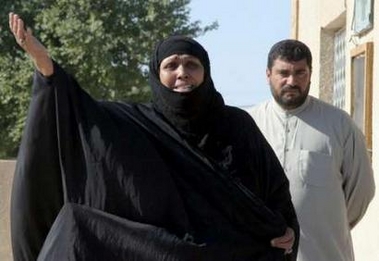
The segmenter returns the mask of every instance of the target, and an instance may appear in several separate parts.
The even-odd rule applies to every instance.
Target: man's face
[[[189,92],[200,85],[204,79],[204,68],[199,59],[194,56],[185,54],[181,55],[175,54],[164,58],[160,65],[159,74],[161,83],[168,88],[169,88],[176,92]]]
[[[288,110],[296,108],[303,104],[309,92],[310,86],[311,71],[305,59],[298,61],[286,61],[279,58],[275,60],[271,69],[267,69],[266,72],[267,80],[270,86],[272,95],[279,105],[284,109]]]

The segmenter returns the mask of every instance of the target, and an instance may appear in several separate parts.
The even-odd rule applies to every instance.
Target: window
[[[346,63],[345,59],[346,55],[345,51],[345,29],[342,29],[335,33],[334,38],[334,58],[333,91],[333,105],[343,110],[345,106],[345,90],[346,86],[345,79],[345,67]]]
[[[354,3],[354,14],[353,18],[352,29],[356,34],[360,34],[365,33],[365,32],[373,27],[373,0],[355,0]]]
[[[360,128],[366,137],[367,146],[371,156],[372,152],[372,88],[373,56],[373,42],[368,42],[357,47],[351,51],[351,81],[352,85],[351,92],[351,115],[353,119]]]

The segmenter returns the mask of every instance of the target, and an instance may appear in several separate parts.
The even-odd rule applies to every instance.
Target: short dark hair
[[[308,46],[302,42],[297,40],[291,39],[287,39],[278,42],[272,46],[270,50],[268,55],[267,68],[271,69],[275,60],[280,59],[287,61],[299,61],[303,59],[306,59],[307,64],[312,71],[312,55],[310,50]]]

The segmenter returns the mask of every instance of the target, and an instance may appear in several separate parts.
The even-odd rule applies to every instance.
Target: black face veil
[[[152,102],[155,109],[167,119],[179,132],[183,136],[196,142],[205,134],[209,131],[209,127],[212,122],[212,118],[217,117],[224,105],[222,97],[215,89],[210,73],[210,63],[208,55],[206,51],[199,43],[192,39],[184,36],[172,36],[158,43],[152,55],[150,63],[150,73],[149,78],[153,96]],[[197,57],[201,62],[204,68],[204,81],[199,87],[188,93],[178,93],[166,87],[160,82],[159,75],[159,66],[163,59],[174,54],[187,54]]]

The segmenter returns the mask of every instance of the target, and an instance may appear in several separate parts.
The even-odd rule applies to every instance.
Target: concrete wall
[[[11,251],[10,234],[10,223],[9,214],[10,198],[13,176],[15,165],[15,161],[5,160],[0,160],[0,243],[0,261],[11,261],[12,259]]]

